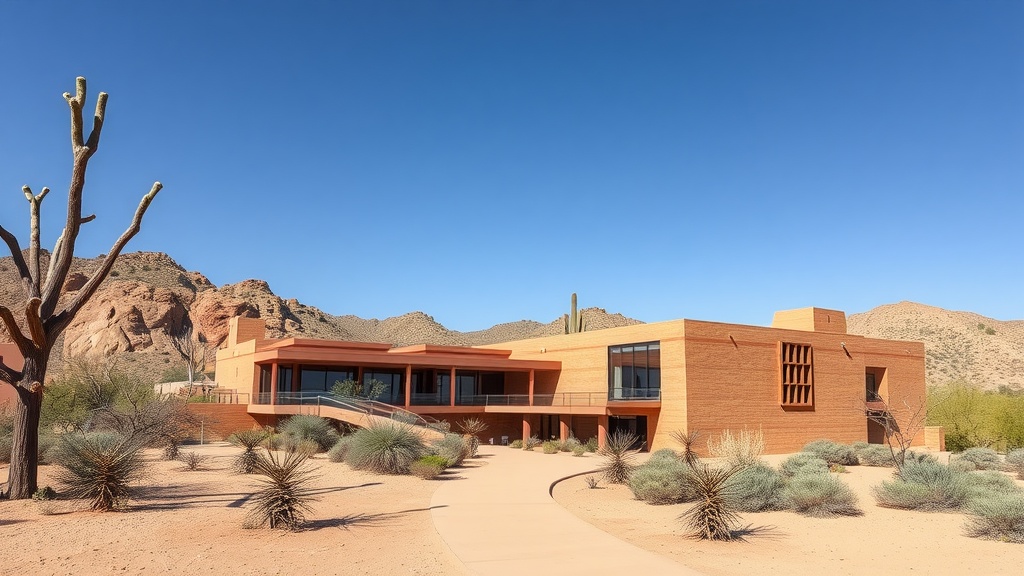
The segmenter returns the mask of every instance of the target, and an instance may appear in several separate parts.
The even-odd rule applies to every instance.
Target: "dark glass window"
[[[363,375],[364,394],[369,395],[373,392],[371,385],[371,380],[376,380],[384,384],[383,388],[377,396],[372,399],[393,404],[404,404],[405,400],[404,395],[404,371],[400,371],[373,369],[365,369]]]
[[[300,367],[300,388],[302,392],[330,392],[337,381],[356,380],[356,368],[316,366],[304,365]]]
[[[608,396],[610,400],[643,399],[655,399],[660,398],[661,379],[660,374],[660,342],[648,342],[644,343],[609,346],[609,385]]]
[[[278,371],[278,392],[291,392],[292,382],[292,368],[279,366]]]

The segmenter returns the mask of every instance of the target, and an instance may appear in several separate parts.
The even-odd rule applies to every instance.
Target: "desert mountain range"
[[[189,324],[215,348],[227,337],[227,320],[236,315],[265,318],[270,338],[293,336],[391,343],[397,345],[424,343],[454,345],[477,345],[562,333],[562,318],[547,323],[525,320],[499,324],[485,330],[470,332],[450,331],[422,311],[382,320],[330,315],[317,308],[277,296],[263,280],[248,280],[216,287],[202,273],[186,270],[164,253],[138,252],[121,255],[104,284],[71,324],[57,348],[63,357],[116,354],[159,375],[177,360],[168,337]],[[881,338],[919,340],[926,342],[928,384],[942,384],[952,380],[972,381],[987,388],[1024,388],[1024,321],[999,321],[968,312],[956,312],[910,302],[882,306],[848,317],[849,333]],[[0,303],[15,309],[22,307],[24,299],[11,257],[0,258]],[[590,330],[642,323],[637,320],[596,308],[584,309]],[[97,259],[76,259],[65,288],[71,292],[80,288],[89,272],[100,263]],[[61,361],[52,357],[50,365],[59,369]]]

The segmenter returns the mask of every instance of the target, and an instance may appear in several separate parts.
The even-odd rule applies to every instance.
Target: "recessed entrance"
[[[647,416],[610,416],[608,434],[612,435],[621,430],[636,435],[638,439],[633,447],[634,449],[647,450]]]

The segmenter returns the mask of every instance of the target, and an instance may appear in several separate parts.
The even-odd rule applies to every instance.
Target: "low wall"
[[[236,430],[249,429],[262,425],[253,416],[248,413],[246,404],[214,404],[196,403],[187,405],[188,411],[195,415],[200,422],[193,432],[193,437],[198,440],[201,435],[204,441],[223,440]]]

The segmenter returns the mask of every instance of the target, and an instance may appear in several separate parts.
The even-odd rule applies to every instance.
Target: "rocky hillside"
[[[880,306],[867,312],[849,315],[847,328],[850,333],[873,337],[923,341],[926,346],[926,377],[929,385],[938,385],[957,380],[974,383],[988,389],[996,389],[1003,386],[1013,389],[1024,389],[1024,320],[1000,321],[969,312],[952,311],[911,302],[900,303]]]
[[[185,270],[166,254],[138,252],[122,255],[117,261],[109,277],[68,328],[58,348],[61,357],[123,354],[125,359],[159,375],[177,361],[170,344],[170,336],[189,324],[215,348],[227,337],[227,320],[236,315],[265,318],[270,338],[292,336],[392,343],[397,346],[421,343],[456,345],[477,345],[560,333],[563,325],[560,318],[547,324],[526,320],[498,325],[486,330],[465,333],[449,330],[424,313],[416,312],[382,320],[331,315],[293,299],[283,299],[274,294],[266,281],[251,279],[217,288],[202,274]],[[12,258],[0,258],[0,303],[15,309],[24,307],[23,297]],[[619,314],[609,314],[598,308],[585,309],[590,328],[597,329],[640,323]],[[88,274],[99,265],[99,259],[77,259],[65,287],[71,293],[82,287]],[[55,353],[50,365],[59,368],[60,360]]]

